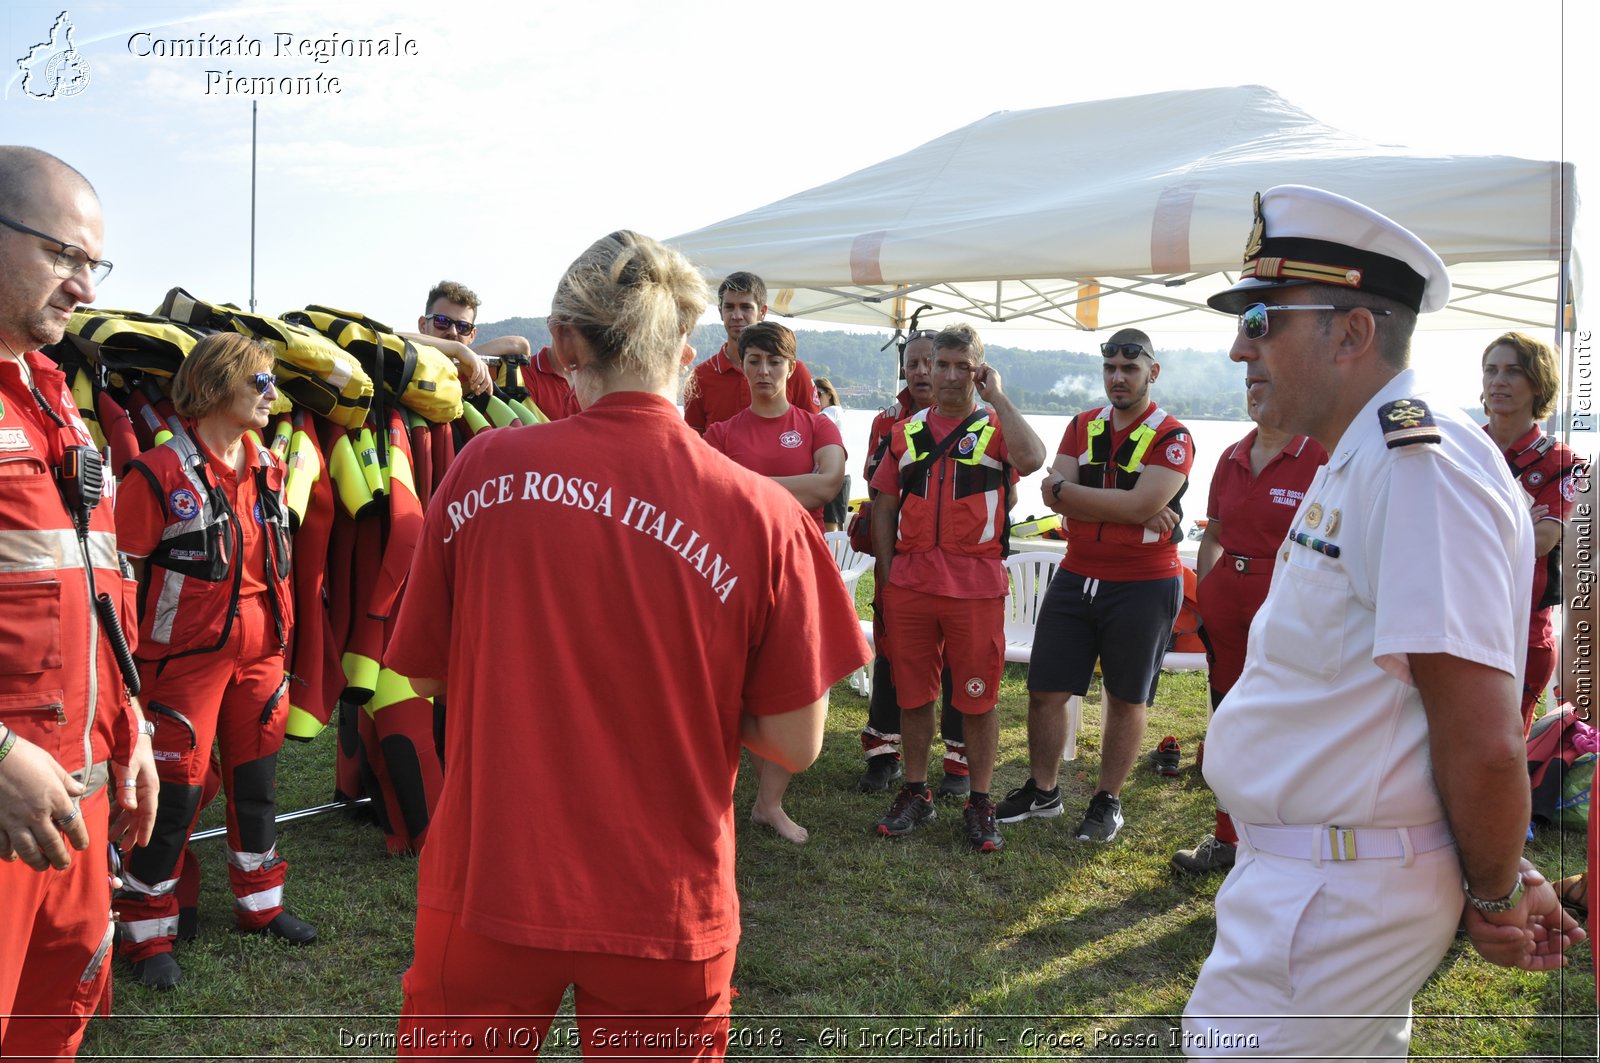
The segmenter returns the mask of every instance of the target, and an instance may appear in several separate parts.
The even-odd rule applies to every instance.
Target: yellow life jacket
[[[63,343],[69,344],[91,361],[110,371],[134,370],[160,377],[171,378],[203,333],[196,328],[158,316],[133,311],[86,308],[74,311],[68,323]]]
[[[285,314],[285,318],[312,328],[358,358],[374,379],[381,379],[388,393],[403,405],[435,423],[448,423],[461,415],[462,393],[458,368],[444,353],[431,345],[416,343],[398,335],[388,326],[360,313],[313,305]]]
[[[251,337],[274,351],[276,362],[274,373],[279,390],[298,405],[345,427],[359,427],[365,420],[372,403],[373,383],[356,358],[315,331],[299,324],[197,299],[180,287],[169,290],[159,312],[175,321],[220,331],[232,331]]]

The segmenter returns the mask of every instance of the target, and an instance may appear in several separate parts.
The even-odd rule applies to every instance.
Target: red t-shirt
[[[748,381],[738,361],[730,357],[726,341],[715,355],[696,366],[689,395],[684,406],[684,420],[702,436],[709,426],[732,417],[749,407],[751,399]],[[818,414],[821,407],[810,372],[802,361],[797,360],[786,386],[786,397],[791,405]]]
[[[254,470],[260,465],[259,453],[250,439],[246,438],[240,443],[246,450],[246,469],[241,475],[221,460],[191,431],[191,437],[207,459],[211,471],[237,519],[241,535],[244,563],[240,577],[239,595],[241,599],[266,592],[267,550],[259,510]],[[155,550],[168,523],[164,503],[157,499],[147,476],[137,473],[123,478],[116,509],[116,516],[119,550],[133,558],[146,558]]]
[[[420,862],[418,903],[459,913],[468,929],[512,944],[653,958],[706,959],[736,945],[739,933],[732,792],[740,755],[740,716],[776,714],[807,706],[869,657],[851,599],[821,536],[782,488],[705,447],[666,399],[642,392],[605,395],[582,414],[529,432],[484,432],[462,449],[432,499],[385,663],[407,674],[449,681],[444,786]],[[607,812],[598,818],[574,807],[580,795],[603,795]]]
[[[1526,434],[1503,451],[1515,477],[1531,498],[1530,506],[1545,505],[1550,509],[1542,521],[1565,521],[1570,515],[1578,492],[1573,472],[1577,459],[1576,453],[1558,441],[1549,440],[1548,448],[1541,453],[1539,447],[1544,434],[1536,423]],[[1554,637],[1550,608],[1537,608],[1546,595],[1549,581],[1549,556],[1535,557],[1532,597],[1533,611],[1530,617],[1530,645],[1543,646],[1551,644]]]
[[[547,346],[541,349],[522,370],[523,383],[532,400],[549,420],[553,421],[582,412],[569,380],[556,369],[551,359],[551,349]]]
[[[1000,559],[955,553],[942,548],[908,553],[896,553],[891,564],[889,583],[930,594],[969,599],[981,599],[1006,596],[1010,584]],[[890,447],[874,473],[870,485],[881,494],[886,493],[895,498],[900,496],[900,458],[905,452],[903,431],[897,425],[890,433]],[[1009,452],[1001,427],[990,411],[995,430],[985,454],[1007,464],[1008,475],[1004,492],[1019,479],[1016,470],[1009,466]],[[929,410],[927,420],[931,436],[930,446],[937,444],[962,425],[967,418],[945,418],[934,409]],[[939,460],[949,462],[949,452]],[[999,504],[1005,508],[1003,497]]]
[[[1170,535],[1153,533],[1141,525],[1079,520],[1066,517],[1068,547],[1062,568],[1078,575],[1108,581],[1136,581],[1171,578],[1180,569],[1177,548]],[[1157,438],[1142,458],[1146,468],[1170,468],[1187,478],[1194,459],[1193,439],[1177,419],[1168,415],[1153,427]],[[1068,424],[1057,453],[1079,459],[1087,450],[1087,424],[1099,415],[1101,407],[1078,414]],[[1124,442],[1156,409],[1152,407],[1120,432],[1112,424],[1110,448],[1111,465]]]
[[[817,470],[817,451],[828,445],[844,446],[837,427],[828,417],[791,406],[777,418],[765,418],[748,408],[734,417],[709,426],[704,437],[707,443],[742,466],[767,477],[805,475]],[[823,525],[823,508],[819,507],[809,511],[820,529]]]

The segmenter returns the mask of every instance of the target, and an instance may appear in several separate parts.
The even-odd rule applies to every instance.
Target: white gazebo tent
[[[1096,330],[1136,324],[1149,330],[1190,332],[1232,328],[1232,321],[1204,308],[1205,297],[1232,283],[1242,258],[1253,193],[1284,182],[1314,185],[1354,198],[1400,221],[1428,242],[1450,267],[1455,292],[1447,309],[1421,318],[1426,328],[1572,329],[1580,283],[1572,239],[1578,204],[1570,164],[1496,156],[1430,156],[1362,140],[1322,124],[1262,86],[1163,93],[995,114],[856,173],[670,240],[713,279],[747,269],[765,278],[774,314],[898,329],[922,303],[935,307],[926,319],[943,324],[956,315],[1020,327]]]

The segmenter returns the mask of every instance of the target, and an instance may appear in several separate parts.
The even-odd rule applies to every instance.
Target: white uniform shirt
[[[1378,411],[1388,401],[1416,396],[1414,374],[1408,370],[1391,381],[1356,416],[1313,481],[1281,548],[1268,597],[1251,625],[1244,671],[1210,723],[1203,773],[1224,808],[1245,823],[1342,826],[1420,826],[1445,818],[1430,772],[1427,720],[1407,662],[1410,653],[1445,653],[1522,677],[1531,591],[1532,529],[1527,500],[1484,431],[1441,403],[1428,403],[1443,441],[1387,448]],[[1293,541],[1296,532],[1338,547],[1337,557]]]

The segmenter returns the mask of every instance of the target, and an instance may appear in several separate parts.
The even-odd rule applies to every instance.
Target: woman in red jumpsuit
[[[132,562],[141,587],[139,661],[146,714],[156,725],[153,743],[161,783],[159,812],[152,842],[128,856],[117,908],[122,927],[122,949],[140,983],[162,990],[176,985],[183,975],[172,953],[178,925],[177,877],[187,840],[199,811],[214,741],[219,742],[227,811],[228,864],[238,927],[298,944],[314,941],[317,931],[282,908],[286,864],[275,846],[275,770],[288,712],[284,655],[292,618],[288,513],[283,501],[284,466],[246,432],[264,428],[276,395],[270,351],[245,337],[225,333],[206,337],[187,358],[172,381],[172,402],[189,429],[132,461],[116,506],[120,549]]]

